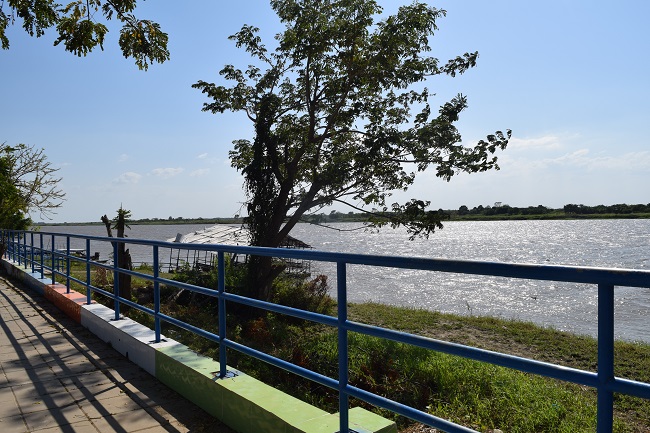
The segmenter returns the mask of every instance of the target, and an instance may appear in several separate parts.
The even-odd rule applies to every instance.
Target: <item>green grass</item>
[[[592,389],[461,358],[359,334],[350,333],[350,383],[361,388],[481,431],[489,431],[496,428],[510,432],[595,432],[596,406],[596,392]],[[527,357],[591,371],[595,371],[596,345],[593,339],[538,327],[533,324],[478,317],[461,317],[405,308],[392,307],[376,304],[349,304],[350,316],[353,320]],[[229,317],[229,338],[330,377],[338,378],[337,343],[335,331],[327,327],[311,325],[294,320],[288,321],[273,314],[244,322],[237,322],[237,317]],[[230,364],[288,393],[332,412],[337,412],[338,393],[233,351],[228,351]],[[650,345],[617,342],[616,347],[617,375],[650,383]],[[650,428],[650,401],[617,395],[615,432],[647,432]],[[214,316],[200,308],[176,306],[174,314],[185,312],[198,327],[203,322],[215,332]],[[217,356],[217,346],[195,336],[185,335],[189,345],[213,357]],[[386,411],[378,410],[383,416],[396,419],[401,429],[408,431],[411,423]],[[361,401],[352,403],[377,410]]]
[[[385,306],[380,304],[350,304],[349,315],[352,320],[454,342],[590,371],[597,371],[597,341],[592,338],[540,327],[532,323],[475,316],[463,317],[407,308]],[[617,341],[615,345],[615,374],[619,377],[650,383],[650,345]],[[650,432],[650,400],[615,394],[616,431]],[[595,408],[595,390],[565,384],[550,380],[536,378],[532,381],[541,380],[551,393],[558,387],[569,389],[572,394],[581,397],[568,407],[573,413],[578,412],[578,408],[584,408],[585,412],[579,418],[590,419],[589,410]],[[532,393],[541,397],[547,394],[543,389]],[[520,430],[525,431],[579,431],[583,430],[549,430]],[[544,402],[554,401],[549,397],[543,397]],[[487,373],[486,378],[493,377]]]

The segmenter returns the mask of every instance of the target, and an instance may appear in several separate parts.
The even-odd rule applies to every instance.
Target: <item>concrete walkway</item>
[[[233,433],[233,431],[132,363],[81,326],[72,321],[44,298],[28,290],[18,289],[7,279],[5,274],[0,274],[0,433],[36,432],[49,433],[62,432],[66,433],[201,432]]]

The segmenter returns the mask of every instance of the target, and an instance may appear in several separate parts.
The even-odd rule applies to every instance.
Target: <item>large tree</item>
[[[0,147],[0,229],[21,230],[26,230],[31,224],[31,220],[26,215],[28,208],[27,203],[12,178],[12,162],[11,155],[14,151],[14,149],[4,145]],[[0,257],[4,256],[7,246],[4,234],[0,238]]]
[[[141,69],[147,69],[150,63],[156,62],[161,63],[169,59],[169,52],[167,48],[168,35],[161,30],[159,24],[149,20],[142,20],[135,17],[133,13],[137,5],[137,0],[72,0],[64,6],[52,0],[2,0],[0,4],[0,43],[3,49],[8,49],[10,45],[6,32],[9,25],[13,25],[17,18],[22,22],[22,26],[29,35],[38,37],[42,36],[48,28],[55,27],[58,35],[54,45],[63,44],[65,50],[79,56],[84,56],[98,46],[102,49],[105,36],[108,31],[107,25],[99,20],[108,21],[115,18],[122,23],[119,40],[119,45],[125,58],[134,58],[137,66]]]
[[[6,178],[11,184],[20,198],[20,207],[16,207],[22,212],[37,213],[42,217],[49,218],[63,203],[66,194],[58,187],[62,178],[57,177],[58,168],[54,168],[44,153],[43,149],[31,145],[19,144],[13,147],[3,144],[0,148],[0,157],[4,161]]]
[[[28,209],[27,203],[25,199],[11,177],[12,167],[11,159],[9,157],[12,150],[6,146],[0,149],[0,228],[16,230],[24,230],[28,228],[31,223],[30,219],[25,215]]]
[[[430,107],[431,92],[422,84],[431,76],[461,74],[476,64],[478,53],[465,53],[443,63],[430,55],[430,39],[437,29],[436,22],[446,12],[417,2],[400,8],[396,14],[377,21],[382,8],[373,0],[272,0],[271,5],[285,26],[284,31],[276,36],[277,46],[272,52],[263,44],[256,27],[246,25],[230,39],[251,54],[256,63],[243,70],[229,64],[219,73],[233,84],[223,85],[200,81],[194,85],[211,99],[202,109],[210,112],[243,111],[254,124],[255,138],[236,140],[230,154],[232,165],[244,174],[249,223],[253,245],[277,247],[305,213],[338,202],[369,213],[375,225],[388,224],[406,226],[411,235],[428,235],[441,226],[439,213],[428,209],[429,201],[414,199],[404,203],[388,203],[392,191],[409,189],[418,173],[432,168],[438,177],[448,181],[458,172],[474,173],[498,168],[495,151],[506,147],[511,132],[498,132],[472,145],[463,145],[455,123],[467,105],[466,96],[459,95],[442,104],[436,114]],[[269,299],[272,277],[279,271],[269,259],[259,258],[252,263],[257,297]]]

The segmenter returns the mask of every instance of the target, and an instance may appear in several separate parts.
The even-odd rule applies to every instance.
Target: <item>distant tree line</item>
[[[471,209],[464,205],[459,207],[457,213],[459,216],[472,215],[495,216],[496,215],[545,215],[556,211],[555,210],[542,205],[524,207],[526,208],[513,207],[506,204],[495,203],[495,206],[486,206],[480,205]]]
[[[568,204],[564,206],[564,212],[568,214],[584,215],[597,214],[621,214],[644,213],[650,213],[650,203],[646,204],[636,204],[632,205],[624,204],[617,204],[609,206],[602,205],[592,206],[587,206],[580,204],[579,205],[573,204]]]
[[[471,209],[464,205],[459,207],[458,211],[449,211],[452,215],[465,216],[485,216],[490,217],[497,216],[539,216],[566,217],[588,215],[619,215],[642,214],[650,214],[650,204],[635,204],[633,205],[623,204],[588,206],[581,204],[567,204],[561,209],[554,209],[542,205],[523,207],[516,207],[498,202],[491,206],[486,206],[480,205]]]

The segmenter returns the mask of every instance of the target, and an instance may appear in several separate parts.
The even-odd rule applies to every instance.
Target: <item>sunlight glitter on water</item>
[[[410,241],[404,230],[384,228],[375,234],[361,230],[343,232],[305,224],[298,225],[291,234],[318,250],[339,252],[503,262],[645,269],[650,268],[650,220],[581,220],[577,221],[521,221],[449,222],[429,238]],[[538,281],[357,266],[348,266],[348,300],[355,302],[371,301],[460,314],[486,315],[524,320],[573,332],[595,336],[597,331],[596,317],[597,305],[596,288],[577,284]],[[650,342],[650,288],[616,288],[616,338]],[[163,240],[204,228],[204,225],[134,225],[128,235],[132,238]],[[44,231],[105,236],[104,228],[100,226],[67,226],[63,227],[46,227]],[[328,275],[331,288],[336,286],[336,270],[333,264],[313,264],[311,273]],[[132,246],[134,262],[151,261],[150,248]],[[359,226],[350,222],[335,227],[346,229]],[[110,255],[110,243],[100,254],[106,258]]]

